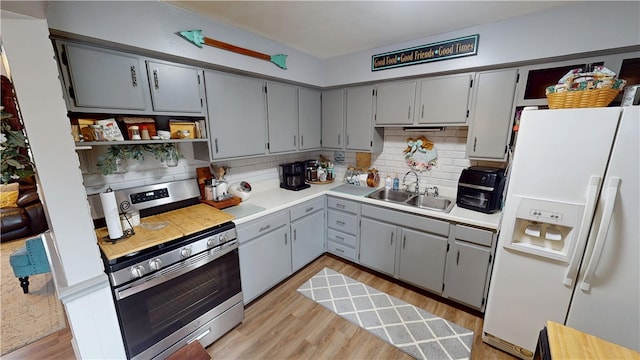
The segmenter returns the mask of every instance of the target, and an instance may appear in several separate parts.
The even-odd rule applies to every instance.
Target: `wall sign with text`
[[[382,70],[386,69],[419,64],[423,63],[456,58],[468,56],[477,55],[479,34],[468,36],[450,40],[389,52],[372,56],[372,71]]]

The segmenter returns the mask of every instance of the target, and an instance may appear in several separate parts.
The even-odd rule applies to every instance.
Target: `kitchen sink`
[[[443,197],[437,197],[425,195],[417,195],[413,193],[391,190],[382,188],[366,196],[367,198],[389,202],[436,211],[441,211],[447,213],[452,209],[455,204],[455,201],[449,198]]]
[[[383,188],[374,192],[371,194],[367,195],[368,198],[380,200],[393,202],[402,203],[408,200],[415,195],[407,192],[396,191]]]
[[[455,202],[450,199],[442,197],[438,197],[422,195],[418,195],[411,198],[406,201],[407,204],[410,205],[431,210],[442,211],[448,213],[455,204]]]

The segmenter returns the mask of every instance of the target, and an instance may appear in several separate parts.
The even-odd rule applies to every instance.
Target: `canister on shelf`
[[[135,125],[134,126],[130,126],[129,128],[131,131],[131,140],[141,140],[141,134],[140,136],[139,126]]]

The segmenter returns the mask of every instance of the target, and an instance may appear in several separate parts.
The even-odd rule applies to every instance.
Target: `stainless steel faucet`
[[[429,190],[433,190],[433,195],[434,197],[438,197],[439,195],[439,190],[437,186],[433,186],[428,188],[427,189],[425,192],[427,196],[429,191]]]
[[[415,189],[415,194],[418,195],[419,195],[419,188],[420,178],[418,174],[414,171],[410,171],[406,173],[403,178],[403,185],[406,186],[406,178],[409,174],[413,173],[414,174],[416,178]]]

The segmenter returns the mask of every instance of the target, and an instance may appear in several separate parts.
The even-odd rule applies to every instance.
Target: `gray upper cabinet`
[[[245,156],[262,155],[266,153],[266,104],[264,90],[264,82],[256,79],[209,71],[205,71],[205,80],[208,114],[211,155],[213,159],[231,158]]]
[[[347,150],[352,150],[378,152],[382,151],[383,135],[383,129],[374,129],[374,116],[375,112],[374,91],[373,86],[361,86],[361,87],[346,88],[346,142],[345,146]]]
[[[419,125],[467,125],[467,120],[469,99],[473,77],[472,74],[460,74],[458,75],[444,76],[424,79],[420,81],[420,104],[416,118]]]
[[[152,103],[154,111],[202,114],[204,113],[204,106],[203,101],[204,93],[202,85],[201,76],[202,71],[196,68],[163,62],[146,60],[147,69],[150,86]]]
[[[476,73],[472,103],[470,110],[470,121],[466,152],[469,159],[500,161],[505,160],[507,155],[507,147],[511,134],[511,125],[513,121],[513,103],[518,74],[517,68],[482,72]]]
[[[267,82],[267,109],[269,144],[269,152],[273,153],[288,152],[297,150],[298,142],[298,92],[296,87],[272,82]]]
[[[321,107],[321,91],[302,88],[298,88],[298,116],[299,150],[310,150],[319,149],[321,145],[322,126]]]
[[[333,89],[335,90],[324,91],[322,94],[322,148],[337,149],[344,149],[345,107],[344,100],[345,102],[344,89]]]
[[[147,102],[147,78],[144,69],[144,64],[138,56],[72,43],[58,43],[58,52],[61,63],[68,70],[62,74],[66,84],[65,92],[66,92],[69,110],[81,110],[96,111],[104,109],[123,110],[145,110]]]
[[[398,82],[381,84],[376,87],[377,102],[375,122],[376,126],[389,125],[409,125],[413,124],[414,118],[417,81],[408,81],[406,82]]]

